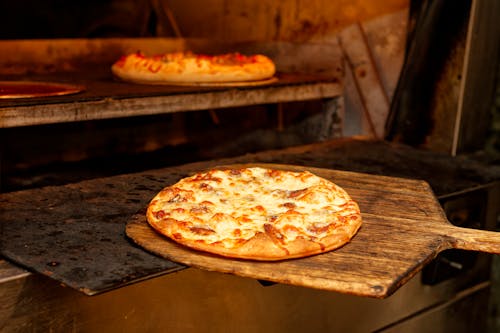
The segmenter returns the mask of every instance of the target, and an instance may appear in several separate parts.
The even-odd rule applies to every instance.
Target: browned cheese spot
[[[282,206],[289,209],[293,209],[297,207],[295,203],[291,202],[287,202],[281,205]]]
[[[211,229],[200,227],[191,227],[190,230],[192,232],[199,235],[210,235],[215,233],[215,231]]]
[[[162,210],[158,210],[160,211],[153,212],[153,214],[156,219],[160,219],[164,218],[167,214]]]
[[[308,189],[306,188],[303,189],[291,191],[288,193],[288,197],[291,198],[296,198],[307,192]]]
[[[264,224],[264,229],[267,235],[269,235],[274,242],[280,244],[284,244],[285,238],[284,240],[284,236],[271,224],[268,223]]]

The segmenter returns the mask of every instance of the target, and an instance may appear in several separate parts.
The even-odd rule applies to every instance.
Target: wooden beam
[[[468,152],[484,148],[485,142],[487,138],[485,134],[491,129],[491,109],[495,94],[497,70],[499,61],[499,54],[500,26],[498,22],[498,13],[500,13],[500,2],[496,0],[473,0],[471,9],[465,49],[465,53],[456,119],[451,154],[455,155],[462,152]]]

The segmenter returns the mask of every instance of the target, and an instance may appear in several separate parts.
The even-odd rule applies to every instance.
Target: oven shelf
[[[223,108],[275,103],[321,99],[339,97],[342,93],[342,85],[334,78],[315,75],[295,74],[278,74],[278,81],[267,86],[249,87],[230,87],[226,88],[216,87],[197,87],[153,86],[132,84],[114,81],[110,76],[91,78],[84,74],[75,75],[69,83],[67,79],[60,79],[56,76],[42,77],[36,77],[36,79],[76,84],[85,86],[85,91],[74,95],[16,100],[0,100],[0,128],[4,128],[70,122],[128,117]]]
[[[338,45],[300,44],[273,42],[224,43],[208,40],[169,38],[133,38],[129,39],[89,39],[0,41],[0,48],[11,51],[0,54],[0,80],[55,82],[83,86],[85,91],[73,95],[27,99],[0,99],[0,128],[141,116],[178,112],[224,108],[332,98],[341,96],[343,92],[342,78],[343,72],[343,62]],[[248,54],[261,53],[270,56],[276,64],[277,81],[261,86],[215,87],[196,87],[129,84],[115,80],[109,66],[121,56],[141,49],[146,54],[155,54],[185,50],[201,53],[239,52]]]

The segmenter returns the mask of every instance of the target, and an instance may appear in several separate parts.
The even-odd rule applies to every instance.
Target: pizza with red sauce
[[[122,57],[112,65],[111,69],[114,75],[125,81],[149,84],[202,83],[219,83],[260,81],[272,78],[276,71],[274,62],[268,57],[260,54],[250,55],[245,55],[238,53],[232,53],[213,55],[196,54],[191,52],[178,52],[147,56],[140,52],[136,52]]]
[[[270,261],[303,257],[326,252],[343,246],[352,239],[362,224],[362,219],[358,205],[345,190],[332,182],[307,171],[298,172],[272,169],[260,167],[249,167],[237,169],[214,169],[184,178],[172,185],[166,187],[157,194],[148,205],[147,219],[152,228],[175,242],[193,249],[227,257],[253,260]]]

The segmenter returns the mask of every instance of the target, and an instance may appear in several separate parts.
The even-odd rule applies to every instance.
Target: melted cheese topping
[[[344,190],[331,182],[307,172],[285,172],[255,167],[238,170],[214,170],[186,178],[160,192],[153,201],[155,208],[154,212],[159,219],[175,219],[180,227],[179,232],[181,237],[203,241],[208,243],[221,242],[230,248],[236,240],[249,239],[259,232],[265,233],[272,229],[274,235],[284,244],[300,237],[310,240],[322,239],[335,229],[349,223],[351,216],[359,213],[357,205]]]

